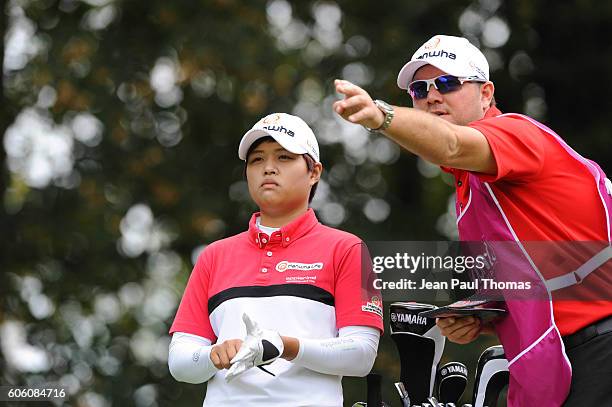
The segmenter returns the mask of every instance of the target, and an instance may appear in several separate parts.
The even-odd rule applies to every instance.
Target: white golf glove
[[[229,382],[251,368],[257,366],[261,366],[269,364],[282,355],[284,348],[282,339],[278,333],[274,331],[261,329],[246,313],[243,313],[243,320],[245,324],[247,334],[238,352],[230,362],[232,364],[225,377],[226,381]],[[261,369],[271,374],[271,373],[262,368]]]

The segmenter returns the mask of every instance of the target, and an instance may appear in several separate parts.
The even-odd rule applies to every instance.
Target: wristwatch
[[[374,129],[364,126],[368,131],[373,132],[377,132],[385,130],[389,127],[394,116],[394,110],[392,106],[385,102],[377,99],[378,100],[374,100],[374,104],[378,107],[378,109],[382,111],[384,115],[384,120],[380,127]]]

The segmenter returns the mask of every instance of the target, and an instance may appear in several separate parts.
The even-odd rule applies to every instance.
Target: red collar
[[[260,212],[254,213],[250,219],[248,232],[249,238],[253,243],[261,248],[265,247],[268,243],[272,242],[279,241],[282,247],[286,247],[307,233],[319,223],[312,208],[308,208],[307,212],[292,221],[275,232],[270,237],[265,233],[260,231],[256,223],[256,219],[260,216]]]
[[[486,119],[498,116],[502,114],[502,112],[495,106],[491,106],[485,113],[483,119]]]
[[[475,123],[481,120],[482,120],[498,116],[502,114],[502,112],[495,106],[490,106],[485,113],[484,117],[480,119],[470,123],[468,126],[472,123]],[[456,169],[449,167],[444,166],[440,166],[443,171],[453,174],[456,174]]]

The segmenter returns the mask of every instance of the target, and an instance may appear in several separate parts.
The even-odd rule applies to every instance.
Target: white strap
[[[572,285],[581,283],[588,275],[612,258],[612,246],[608,246],[602,250],[591,258],[577,269],[564,275],[547,280],[546,285],[549,291],[553,291],[567,287]]]
[[[612,181],[610,179],[606,178],[604,178],[604,181],[608,195],[612,195]]]

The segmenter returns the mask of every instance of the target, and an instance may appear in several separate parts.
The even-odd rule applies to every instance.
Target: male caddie
[[[336,91],[345,97],[334,103],[334,110],[346,120],[382,133],[408,150],[443,168],[455,177],[459,234],[462,241],[513,242],[521,249],[524,262],[544,286],[547,300],[507,301],[508,316],[494,327],[504,347],[510,368],[509,406],[590,406],[609,405],[612,401],[612,306],[610,301],[611,257],[612,185],[598,165],[578,154],[549,128],[529,117],[518,114],[503,114],[495,107],[494,86],[489,77],[489,66],[483,54],[465,38],[437,35],[421,46],[399,73],[397,83],[410,94],[414,108],[394,107],[380,100],[373,100],[366,91],[347,81],[335,80]],[[573,270],[543,270],[523,244],[530,241],[567,242],[596,242],[600,247]],[[477,318],[440,318],[437,325],[449,340],[459,343],[471,343],[484,329]],[[576,286],[596,288],[603,284],[607,296],[586,300],[562,301],[552,300],[556,294]]]

